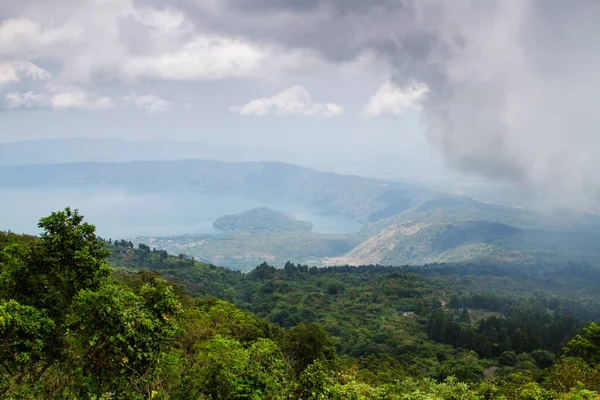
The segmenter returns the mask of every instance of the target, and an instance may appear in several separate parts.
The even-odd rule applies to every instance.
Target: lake
[[[9,230],[19,233],[38,234],[37,223],[39,218],[66,207],[78,208],[87,221],[95,225],[100,236],[107,238],[118,238],[138,236],[160,236],[190,234],[219,233],[211,224],[219,216],[242,212],[255,207],[267,207],[284,212],[300,220],[314,224],[313,232],[351,234],[359,231],[362,225],[352,218],[345,215],[307,207],[303,204],[269,198],[264,198],[241,195],[211,195],[203,193],[188,191],[142,193],[116,188],[37,188],[8,188],[0,189],[0,230]]]

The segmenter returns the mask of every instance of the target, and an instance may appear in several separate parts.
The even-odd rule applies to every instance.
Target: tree
[[[54,322],[43,313],[34,307],[21,305],[16,300],[0,300],[0,364],[7,374],[16,378],[17,383],[21,383],[23,377],[36,372],[32,367],[36,367],[43,358],[47,349],[47,344],[45,340],[55,327]]]
[[[316,360],[327,361],[333,360],[335,356],[335,351],[332,339],[322,326],[316,323],[307,324],[301,323],[288,331],[283,338],[281,345],[283,351],[295,372],[298,375],[310,364]]]
[[[23,351],[31,353],[26,357],[22,351],[16,353],[11,350],[0,353],[0,363],[13,371],[16,361],[20,366],[21,374],[16,377],[16,381],[20,381],[27,375],[31,377],[34,372],[37,377],[43,374],[51,365],[65,356],[66,341],[68,330],[66,319],[72,308],[73,299],[83,290],[96,290],[106,283],[111,271],[106,265],[107,252],[104,247],[104,242],[95,236],[95,226],[84,222],[78,211],[67,208],[40,220],[38,226],[43,229],[41,236],[26,247],[21,244],[9,245],[0,252],[0,299],[2,303],[3,316],[0,329],[9,334],[11,343],[6,343],[9,349],[19,343],[24,344]]]
[[[600,366],[600,326],[592,322],[588,327],[584,328],[585,336],[577,335],[571,339],[565,347],[563,352],[572,354],[582,359],[592,367]]]
[[[282,394],[285,388],[285,367],[281,352],[275,343],[268,339],[260,339],[250,345],[246,350],[240,342],[217,335],[207,342],[199,343],[190,370],[189,379],[185,389],[184,398],[205,398],[201,395],[207,395],[214,399],[237,399],[241,398],[258,399],[283,398]]]
[[[149,377],[160,360],[162,352],[167,348],[169,338],[174,338],[178,331],[177,317],[181,312],[181,306],[170,284],[160,278],[154,278],[152,282],[145,284],[136,292],[128,288],[108,283],[96,291],[84,290],[76,297],[69,323],[69,341],[77,356],[73,363],[75,368],[79,368],[81,378],[80,385],[84,391],[82,395],[89,393],[100,394],[111,389],[119,388],[126,392],[143,383],[139,377]]]
[[[469,324],[473,321],[472,320],[469,312],[468,309],[464,308],[461,313],[459,317],[458,321],[462,323]]]

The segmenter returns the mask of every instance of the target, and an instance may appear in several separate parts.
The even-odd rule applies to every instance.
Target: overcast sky
[[[167,138],[249,146],[289,146],[301,153],[328,152],[398,155],[431,173],[442,158],[445,170],[457,171],[491,180],[507,180],[535,187],[563,200],[596,201],[600,183],[598,153],[600,146],[600,101],[600,2],[593,0],[453,0],[141,0],[21,0],[0,2],[0,141],[72,136],[82,137]]]

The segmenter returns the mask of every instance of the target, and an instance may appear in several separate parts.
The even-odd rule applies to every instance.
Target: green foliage
[[[315,362],[310,364],[305,368],[300,376],[296,390],[299,399],[306,400],[316,400],[329,399],[333,381],[326,366],[320,361]]]
[[[316,361],[332,361],[335,356],[335,350],[333,346],[333,342],[323,327],[315,323],[307,324],[302,323],[290,329],[281,340],[281,347],[289,362],[297,375],[298,375],[309,365]]]
[[[504,276],[503,293],[484,291],[502,273],[486,266],[434,266],[419,268],[361,267],[315,268],[287,263],[282,271],[264,263],[246,276],[196,261],[182,254],[177,257],[126,241],[105,242],[96,237],[93,228],[75,211],[68,209],[41,220],[42,234],[39,238],[0,233],[0,397],[14,399],[59,398],[126,399],[391,399],[538,399],[599,399],[600,375],[600,327],[592,323],[578,336],[582,321],[564,314],[576,314],[579,318],[596,315],[594,295],[585,294],[576,299],[548,295],[534,278],[528,284],[536,291],[532,297],[521,296],[523,280],[515,269]],[[112,276],[106,264],[107,248],[113,251],[110,262],[121,270]],[[181,277],[200,298],[191,299],[176,278]],[[595,272],[575,265],[567,274],[578,270],[588,278]],[[564,343],[562,354],[555,355]]]
[[[478,395],[476,391],[472,390],[466,383],[458,381],[456,378],[450,377],[440,384],[431,379],[416,380],[408,379],[388,386],[386,391],[389,396],[394,399],[419,400],[427,400],[431,399],[442,400],[473,400],[482,399],[482,396]]]
[[[4,392],[22,395],[26,392],[67,393],[71,396],[99,395],[109,391],[120,398],[130,398],[159,361],[162,353],[168,346],[168,339],[176,336],[181,305],[171,284],[155,276],[135,290],[111,283],[110,270],[106,265],[107,251],[102,240],[96,237],[94,227],[86,223],[78,212],[68,208],[40,220],[39,227],[43,229],[41,236],[34,240],[4,240],[4,246],[0,250],[0,344],[0,368],[3,372],[2,387]],[[68,376],[57,374],[60,369],[74,371]],[[50,386],[47,380],[51,375],[54,381]],[[47,390],[54,385],[56,390]]]
[[[240,342],[217,335],[208,341],[199,343],[196,347],[186,384],[182,391],[181,395],[186,398],[196,398],[204,395],[214,399],[249,399],[280,398],[285,389],[286,377],[285,366],[281,352],[275,343],[268,339],[259,339],[246,348]]]
[[[177,281],[185,285],[187,291],[196,297],[217,297],[228,300],[233,300],[234,287],[244,278],[239,272],[196,261],[193,257],[182,255],[178,257],[170,256],[164,251],[151,250],[148,246],[142,245],[137,249],[121,245],[117,242],[107,243],[107,247],[111,252],[107,259],[109,265],[118,271],[116,276],[120,279],[127,280],[129,274],[146,270],[154,272],[160,272],[163,276],[172,280],[176,277]]]
[[[355,235],[329,234],[301,230],[297,231],[268,232],[252,233],[237,231],[226,232],[214,235],[207,234],[195,235],[174,236],[151,238],[136,238],[136,243],[149,243],[172,254],[184,253],[211,264],[223,266],[244,272],[250,271],[252,267],[266,260],[271,264],[282,268],[287,260],[296,260],[304,262],[311,262],[330,257],[342,256],[358,244],[358,239]]]
[[[600,367],[600,326],[592,322],[588,327],[584,328],[585,334],[584,336],[578,335],[571,339],[565,348],[566,352],[571,353],[584,360],[592,367]]]
[[[56,295],[64,297],[53,305],[61,308],[81,290],[94,290],[104,283],[110,274],[110,270],[106,265],[106,258],[109,253],[104,247],[104,243],[95,236],[95,227],[83,221],[83,216],[67,207],[63,212],[56,212],[47,217],[40,220],[38,227],[43,229],[38,247],[34,247],[32,263],[35,269],[29,273],[50,272],[50,274],[45,274],[48,281],[52,286],[52,294],[48,293],[48,300],[56,300]],[[41,290],[37,286],[35,290]],[[37,292],[38,297],[41,292]]]
[[[113,285],[106,285],[96,291],[82,291],[76,298],[70,322],[72,332],[69,336],[72,351],[78,355],[73,362],[75,368],[79,368],[81,372],[82,386],[92,393],[102,393],[105,389],[119,387],[121,380],[123,386],[139,386],[145,375],[151,373],[166,347],[168,339],[175,336],[178,328],[177,317],[180,312],[180,306],[176,299],[170,286],[159,277],[152,285],[143,285],[138,294],[129,289]]]
[[[21,376],[29,372],[26,367],[37,364],[42,359],[47,350],[45,340],[55,328],[54,322],[41,311],[31,306],[24,306],[13,300],[0,300],[0,364],[9,376]]]

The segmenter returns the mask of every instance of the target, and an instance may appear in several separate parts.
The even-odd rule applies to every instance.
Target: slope
[[[600,253],[596,245],[600,239],[600,219],[597,215],[570,212],[552,213],[543,213],[525,209],[490,204],[455,196],[438,196],[408,209],[396,215],[365,227],[360,235],[365,240],[345,255],[324,260],[325,265],[348,264],[352,265],[371,264],[397,265],[442,262],[458,262],[475,261],[531,263],[550,259],[600,261]]]

